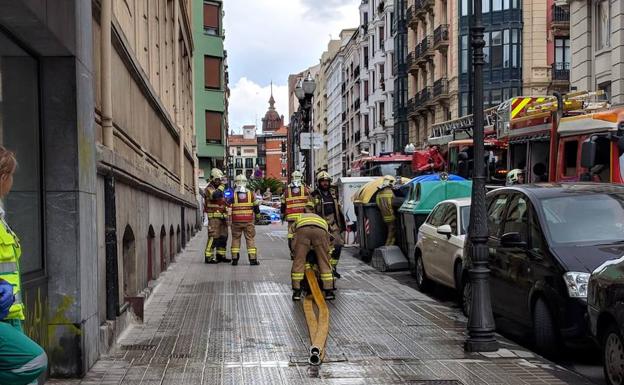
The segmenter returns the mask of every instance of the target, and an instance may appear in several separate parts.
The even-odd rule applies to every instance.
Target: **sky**
[[[267,111],[272,80],[277,111],[288,121],[288,76],[317,64],[331,37],[336,39],[342,29],[358,27],[359,21],[359,8],[360,0],[224,0],[224,8],[225,46],[227,50],[231,92],[229,108],[229,119],[230,129],[240,133],[242,125],[257,124],[261,130],[261,120]]]

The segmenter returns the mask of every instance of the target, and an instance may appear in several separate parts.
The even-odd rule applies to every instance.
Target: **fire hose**
[[[303,305],[305,315],[310,337],[311,344],[309,352],[310,354],[309,361],[310,365],[317,366],[321,364],[325,356],[325,346],[329,330],[329,311],[323,294],[319,286],[315,272],[311,269],[306,269],[305,275],[310,293],[304,298]],[[315,304],[318,311],[318,317],[314,309]]]

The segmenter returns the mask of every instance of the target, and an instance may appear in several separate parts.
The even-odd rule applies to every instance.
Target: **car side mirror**
[[[582,143],[581,158],[581,165],[582,167],[590,169],[595,166],[596,157],[597,151],[597,146],[596,142],[590,139],[590,140]]]
[[[450,225],[443,225],[437,228],[437,233],[442,235],[446,235],[449,240],[452,234],[452,229]]]
[[[505,233],[501,238],[500,243],[502,247],[509,248],[527,248],[527,243],[522,240],[520,233],[516,232]]]

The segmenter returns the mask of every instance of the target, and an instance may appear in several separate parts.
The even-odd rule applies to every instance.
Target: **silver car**
[[[432,281],[457,290],[460,288],[465,239],[468,229],[470,213],[470,198],[448,200],[441,202],[435,207],[419,230],[416,248],[416,279],[418,288],[424,292]]]

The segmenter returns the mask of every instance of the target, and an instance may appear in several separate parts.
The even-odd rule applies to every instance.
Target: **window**
[[[464,207],[460,207],[461,227],[461,235],[466,234],[467,234],[469,230],[470,220],[470,206],[462,206]]]
[[[380,102],[379,107],[379,121],[380,125],[384,126],[385,124],[385,102]]]
[[[508,209],[503,228],[503,234],[512,233],[519,233],[522,241],[527,241],[528,208],[527,200],[522,194],[516,194],[512,199]]]
[[[456,206],[452,205],[453,204],[448,204],[444,213],[444,216],[442,220],[442,225],[450,225],[450,226],[452,230],[452,234],[457,234],[457,213]]]
[[[461,15],[463,16],[467,16],[469,13],[468,0],[462,0],[461,11]]]
[[[490,62],[490,32],[486,32],[485,31],[484,36],[485,45],[483,49],[484,55],[484,63],[486,64],[485,68],[488,68],[487,64]],[[486,3],[485,1],[484,4]]]
[[[286,152],[287,150],[286,141],[282,141],[281,144],[281,150],[282,152]]]
[[[368,68],[369,58],[369,51],[368,47],[364,47],[363,53],[364,61],[364,67],[367,68]]]
[[[502,0],[492,0],[492,11],[501,11],[502,9]]]
[[[385,28],[384,26],[380,26],[379,29],[379,47],[382,51],[384,49],[385,35]]]
[[[203,7],[203,13],[204,33],[210,35],[219,35],[219,29],[220,9],[219,5],[207,2],[204,2]]]
[[[236,171],[236,175],[241,175],[243,174],[243,170],[241,169],[237,169]]]
[[[217,57],[204,56],[204,84],[205,88],[220,89],[221,87],[222,69],[222,59]]]
[[[597,37],[596,46],[599,51],[600,50],[605,48],[610,47],[610,36],[611,32],[610,15],[610,0],[601,0],[596,3],[596,12],[595,10],[596,18],[596,39]]]
[[[469,113],[469,93],[465,92],[463,92],[462,94],[461,92],[460,109],[460,114],[462,117],[468,115]]]
[[[364,25],[367,25],[369,21],[368,14],[368,12],[364,12],[363,15]]]
[[[503,67],[505,68],[509,68],[510,66],[510,30],[507,29],[503,31]]]
[[[249,169],[254,167],[253,160],[253,158],[245,158],[245,168]]]
[[[511,29],[511,68],[519,68],[520,64],[520,58],[519,60],[520,54],[520,31],[517,29]]]
[[[555,38],[555,64],[557,70],[564,70],[569,69],[570,57],[571,56],[570,49],[570,38]]]
[[[545,249],[545,243],[543,239],[543,236],[537,215],[533,209],[530,210],[531,213],[529,221],[530,243],[530,250],[535,253],[539,254],[543,254],[543,250]]]
[[[502,67],[503,61],[503,45],[502,47],[503,40],[502,31],[493,31],[491,34],[491,59],[492,67]]]
[[[241,156],[241,148],[239,145],[236,149],[236,154],[237,156]]]
[[[427,220],[427,223],[433,227],[438,227],[442,225],[446,209],[448,205],[446,204],[442,204],[438,206],[434,210],[429,216]],[[415,200],[419,198],[415,197]]]
[[[206,135],[206,143],[222,143],[222,135],[223,115],[221,112],[211,111],[205,111],[205,117],[206,125],[205,129]]]
[[[468,36],[466,35],[462,35],[461,38],[461,72],[463,73],[467,73],[468,71]]]
[[[482,12],[485,13],[486,13],[490,11],[490,0],[483,0],[482,3]]]
[[[379,70],[380,74],[380,82],[384,82],[383,81],[385,77],[385,64],[380,64]]]
[[[502,90],[500,89],[495,89],[491,91],[491,105],[499,105],[501,102],[502,104]]]
[[[494,237],[498,237],[498,233],[503,219],[504,210],[508,200],[507,195],[501,194],[493,197],[489,205],[488,212],[488,222],[489,236]]]
[[[604,91],[606,100],[610,101],[611,95],[611,82],[605,82],[598,85],[598,89]]]
[[[568,177],[577,176],[577,158],[578,140],[572,140],[570,141],[564,142],[564,175]]]
[[[243,162],[242,158],[236,158],[235,161],[235,167],[238,168],[242,168],[243,166]]]
[[[286,169],[282,169],[281,172],[281,177],[287,177],[287,171]]]

